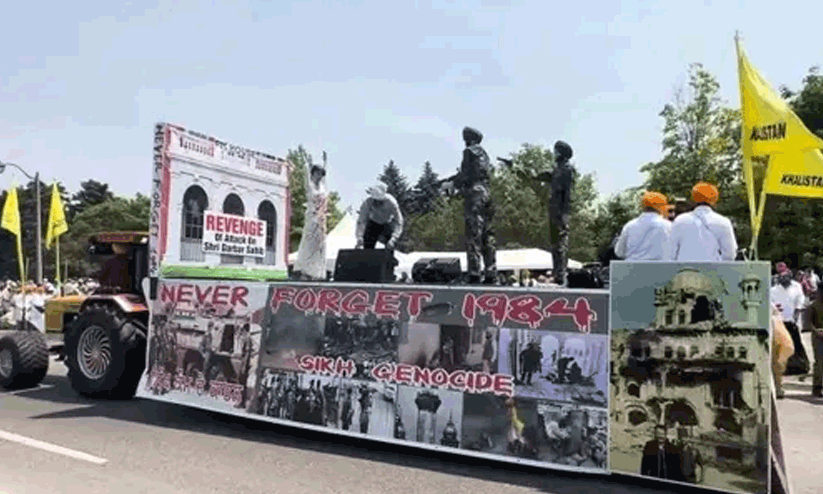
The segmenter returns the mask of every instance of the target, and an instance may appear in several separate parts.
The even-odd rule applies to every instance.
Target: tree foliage
[[[89,208],[103,203],[114,198],[114,194],[109,190],[109,185],[92,179],[80,183],[80,190],[73,195],[70,202],[67,205],[67,220],[70,221],[77,215]]]
[[[114,197],[96,205],[88,207],[76,215],[68,231],[62,238],[61,256],[69,263],[69,276],[93,276],[99,267],[88,262],[86,248],[89,238],[95,233],[114,231],[146,231],[148,226],[150,213],[150,197],[138,194],[133,198]]]
[[[640,171],[648,174],[645,185],[647,189],[661,192],[669,196],[687,196],[693,185],[701,181],[713,183],[722,191],[730,191],[740,180],[740,120],[739,111],[726,107],[719,95],[720,87],[715,77],[699,64],[692,64],[689,68],[689,82],[675,92],[674,101],[665,105],[660,115],[664,120],[662,143],[664,155],[662,160],[642,166]]]
[[[434,209],[440,190],[438,174],[434,172],[431,163],[426,161],[424,165],[422,173],[416,184],[410,192],[410,203],[409,212],[416,215],[423,215],[429,213]]]

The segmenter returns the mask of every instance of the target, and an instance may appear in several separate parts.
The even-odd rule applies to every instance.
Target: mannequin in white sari
[[[328,192],[326,186],[326,165],[327,157],[324,151],[323,156],[323,166],[308,162],[306,187],[307,199],[303,232],[294,269],[297,279],[311,281],[326,280],[326,218],[328,206]]]

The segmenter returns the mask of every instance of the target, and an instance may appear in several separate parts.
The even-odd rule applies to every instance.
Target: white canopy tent
[[[541,249],[534,248],[522,249],[498,250],[496,254],[497,271],[545,270],[551,270],[553,266],[551,253]],[[404,259],[398,258],[400,264],[397,269],[398,274],[405,272],[410,275],[413,264],[421,259],[432,258],[460,258],[461,270],[466,271],[468,266],[466,252],[412,252],[404,255]],[[568,267],[574,269],[582,268],[583,264],[578,261],[569,259]]]

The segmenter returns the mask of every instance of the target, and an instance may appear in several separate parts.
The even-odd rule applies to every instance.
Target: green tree
[[[433,171],[432,165],[426,160],[421,176],[416,184],[410,193],[411,205],[409,208],[411,213],[417,215],[421,215],[426,214],[432,211],[440,193],[440,187],[438,183],[439,178],[437,173]]]
[[[395,198],[404,216],[408,217],[412,204],[411,195],[411,191],[408,184],[408,180],[401,172],[392,159],[388,164],[384,166],[382,173],[378,176],[378,180],[386,184],[387,192]]]
[[[624,225],[640,213],[640,198],[642,191],[637,188],[630,188],[614,194],[596,206],[596,212],[591,222],[589,232],[593,239],[593,244],[598,255],[609,246],[611,242],[620,232]]]
[[[498,232],[498,244],[503,248],[534,247],[550,250],[549,220],[550,185],[527,179],[512,170],[523,170],[529,175],[554,169],[554,159],[552,151],[539,145],[524,144],[519,151],[511,155],[512,167],[501,167],[494,175],[492,193],[498,212],[495,225]],[[598,195],[593,174],[581,174],[576,170],[574,188],[572,192],[572,213],[569,220],[570,232],[569,258],[586,262],[595,258],[597,247],[590,233],[591,227],[596,211],[596,202]]]
[[[70,202],[68,203],[67,220],[71,220],[78,214],[88,208],[102,203],[114,198],[114,194],[109,190],[109,185],[92,179],[80,183],[80,190],[73,195]]]
[[[739,147],[740,125],[739,111],[725,107],[719,95],[720,86],[715,77],[698,63],[689,66],[689,80],[686,86],[677,89],[673,102],[665,105],[660,115],[664,120],[662,144],[664,155],[662,160],[644,165],[640,171],[647,174],[646,188],[664,193],[668,196],[687,196],[692,186],[699,181],[707,181],[716,185],[722,193],[733,189],[739,181],[741,160]]]
[[[68,261],[69,269],[69,276],[94,276],[99,267],[89,262],[86,253],[86,246],[91,235],[102,232],[125,231],[147,231],[149,222],[150,210],[150,197],[139,194],[133,198],[115,197],[97,205],[89,207],[77,215],[69,226],[69,231],[62,237],[61,256]]]
[[[290,204],[291,215],[289,236],[290,252],[296,251],[299,247],[305,221],[305,211],[307,198],[306,187],[306,167],[315,162],[312,157],[303,146],[299,145],[297,149],[288,151],[287,158],[292,166],[289,174]],[[333,229],[343,216],[343,212],[340,208],[340,198],[338,192],[329,192],[327,216],[327,231]]]

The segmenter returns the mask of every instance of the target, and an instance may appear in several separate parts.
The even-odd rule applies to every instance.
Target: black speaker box
[[[395,281],[394,269],[397,264],[392,251],[381,249],[341,249],[337,255],[334,274],[334,281],[341,282],[391,283]]]
[[[462,275],[460,258],[426,258],[416,261],[412,268],[412,278],[415,283],[422,283],[449,284],[460,280]]]

